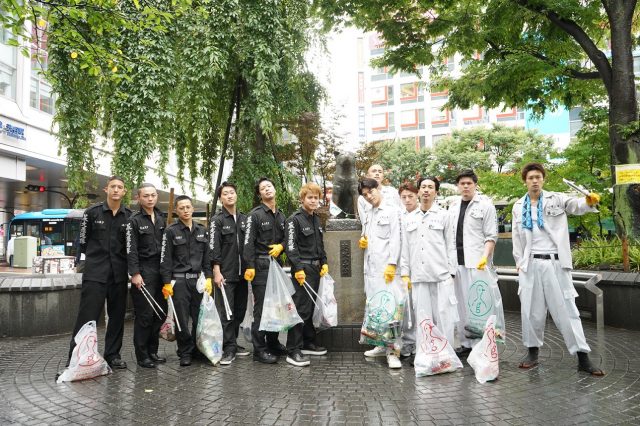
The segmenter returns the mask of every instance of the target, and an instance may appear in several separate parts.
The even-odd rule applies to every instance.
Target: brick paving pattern
[[[599,342],[593,325],[585,322],[585,330],[595,364],[605,369],[608,375],[603,378],[594,378],[576,371],[577,360],[568,354],[562,339],[552,323],[548,323],[545,346],[540,351],[540,366],[528,371],[517,369],[518,362],[525,350],[520,342],[519,316],[511,313],[507,315],[508,335],[506,346],[501,346],[499,381],[482,385],[477,383],[469,366],[458,372],[416,379],[412,368],[407,365],[401,370],[388,370],[384,357],[368,361],[361,353],[331,353],[323,357],[312,357],[311,368],[292,367],[281,358],[277,365],[264,365],[252,361],[251,357],[238,357],[231,366],[215,367],[198,360],[189,368],[179,367],[174,343],[161,342],[161,353],[170,359],[153,371],[136,366],[131,342],[132,324],[127,324],[123,357],[130,367],[107,376],[82,382],[55,384],[54,376],[64,365],[69,336],[15,339],[0,339],[0,424],[181,424],[413,424],[420,425],[489,424],[496,425],[569,424],[640,424],[640,333],[607,327]]]

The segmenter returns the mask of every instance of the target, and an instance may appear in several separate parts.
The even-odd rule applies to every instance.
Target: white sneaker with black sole
[[[382,357],[386,356],[387,352],[386,348],[378,346],[376,346],[376,347],[370,350],[364,352],[364,356],[369,357]]]
[[[397,355],[391,353],[387,355],[387,359],[388,367],[391,369],[398,369],[402,368],[402,365],[400,360]]]
[[[223,365],[229,365],[234,361],[236,357],[235,354],[231,353],[224,353],[220,361],[220,364]]]
[[[290,354],[286,357],[286,362],[295,366],[302,367],[311,365],[310,364],[310,360],[304,355],[303,355],[301,351],[297,351]]]

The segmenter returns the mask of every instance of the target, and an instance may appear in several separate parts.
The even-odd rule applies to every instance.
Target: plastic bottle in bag
[[[196,330],[196,343],[199,350],[215,365],[219,362],[222,357],[223,341],[223,332],[221,323],[218,312],[215,306],[215,301],[209,294],[205,292],[200,307],[197,329]]]
[[[495,327],[496,315],[491,315],[487,320],[482,340],[474,346],[467,360],[469,364],[474,370],[476,379],[479,383],[483,383],[497,379],[499,374],[499,354],[496,340]]]

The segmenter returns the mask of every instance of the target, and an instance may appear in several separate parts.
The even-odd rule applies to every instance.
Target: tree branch
[[[515,0],[516,3],[528,10],[544,16],[548,19],[556,26],[569,35],[579,44],[594,64],[598,71],[608,93],[610,93],[612,85],[612,70],[611,65],[605,54],[600,50],[582,28],[575,21],[561,17],[559,14],[542,6],[533,4],[528,0]],[[636,0],[633,0],[629,2],[634,4]]]

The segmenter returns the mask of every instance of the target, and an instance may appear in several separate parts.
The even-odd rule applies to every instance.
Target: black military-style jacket
[[[310,215],[301,208],[287,219],[286,225],[285,236],[286,244],[285,248],[288,259],[292,266],[292,271],[298,271],[304,269],[300,260],[319,261],[321,266],[327,262],[323,239],[323,231],[321,227],[320,218],[315,213]]]
[[[286,218],[282,212],[276,208],[275,214],[264,203],[252,210],[247,217],[243,253],[243,258],[245,262],[246,268],[255,268],[257,256],[267,256],[270,250],[269,245],[276,244],[280,244],[284,245],[284,226]]]
[[[167,227],[163,236],[160,263],[160,270],[163,282],[164,284],[170,283],[175,273],[193,273],[198,274],[203,271],[206,278],[212,278],[212,269],[210,261],[208,238],[208,233],[205,227],[195,222],[192,223],[191,231],[182,221],[178,220],[177,222]]]
[[[126,236],[126,242],[128,266],[128,273],[132,276],[141,272],[140,263],[152,263],[157,268],[159,268],[160,256],[162,244],[162,239],[166,224],[165,218],[159,209],[154,208],[155,224],[152,220],[150,215],[141,207],[139,211],[133,213],[130,217],[127,225]]]
[[[220,265],[220,271],[226,281],[233,282],[238,281],[243,273],[241,257],[245,237],[246,215],[238,211],[235,217],[222,206],[222,211],[214,216],[210,224],[209,237],[209,246],[211,257],[211,263],[214,265]]]
[[[114,216],[106,201],[92,206],[85,210],[80,229],[80,252],[85,253],[85,266],[82,279],[104,283],[108,282],[111,273],[115,282],[124,282],[128,281],[127,270],[127,259],[125,238],[127,221],[132,211],[122,204]]]

